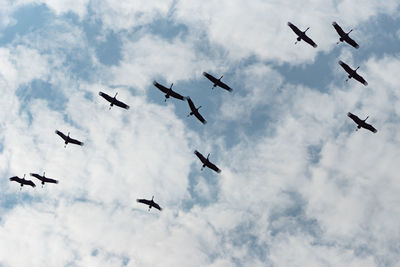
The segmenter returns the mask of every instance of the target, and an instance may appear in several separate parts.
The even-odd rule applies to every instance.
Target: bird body
[[[198,111],[201,107],[200,105],[197,109],[195,106],[193,102],[189,97],[184,98],[188,101],[189,106],[191,110],[191,111],[188,116],[194,115],[198,120],[204,124],[208,123],[207,122]]]
[[[297,38],[297,42],[296,40],[295,44],[300,41],[303,40],[315,48],[317,47],[317,44],[310,38],[306,35],[306,33],[309,28],[309,27],[304,31],[299,30],[295,25],[290,22],[287,23],[287,24],[295,33],[298,37]]]
[[[369,116],[364,120],[362,120],[357,116],[349,112],[348,111],[347,116],[350,117],[357,125],[357,129],[355,130],[361,129],[359,128],[364,128],[374,133],[378,132],[377,131],[373,126],[367,123],[366,122]]]
[[[222,172],[221,171],[218,167],[209,161],[209,159],[208,159],[210,154],[208,154],[207,158],[202,155],[201,153],[196,150],[195,149],[194,153],[200,160],[203,164],[202,168],[200,169],[202,170],[206,167],[207,167],[213,170],[218,173]]]
[[[117,92],[114,97],[112,97],[109,95],[100,91],[99,94],[101,96],[109,102],[110,102],[110,108],[109,108],[110,110],[112,106],[115,105],[117,106],[128,110],[130,108],[129,105],[126,104],[116,99],[116,97],[118,94]]]
[[[14,181],[20,183],[21,187],[21,189],[24,185],[28,185],[32,187],[33,187],[37,186],[32,182],[34,181],[28,180],[25,179],[25,173],[23,177],[24,178],[17,177],[19,176],[14,176],[9,178],[10,181]]]
[[[162,209],[158,204],[154,202],[154,195],[151,200],[143,199],[139,199],[135,200],[139,203],[142,203],[149,206],[149,212],[152,207],[153,207],[161,211]]]
[[[222,76],[218,79],[210,74],[206,72],[203,72],[203,75],[212,82],[213,82],[213,86],[212,89],[213,89],[218,86],[230,92],[232,92],[232,87],[231,89],[228,85],[221,81],[221,80],[223,76]]]
[[[67,136],[63,133],[57,130],[54,132],[61,137],[65,142],[64,141],[65,145],[64,148],[69,143],[75,144],[81,146],[85,145],[84,144],[83,142],[77,140],[70,137],[69,136],[70,133],[69,132]]]
[[[172,90],[173,82],[170,87],[171,88],[168,88],[162,85],[155,81],[154,80],[153,85],[156,87],[165,94],[165,101],[171,96],[175,98],[180,100],[184,100],[185,98],[183,96],[176,92]]]
[[[331,23],[339,35],[340,37],[339,42],[336,43],[338,44],[344,41],[351,45],[352,46],[357,49],[359,48],[359,46],[353,39],[349,37],[349,35],[353,30],[348,31],[350,32],[345,33],[341,27],[335,22]]]
[[[353,70],[352,68],[342,61],[341,60],[338,62],[341,67],[348,73],[348,79],[345,80],[347,81],[352,78],[353,78],[359,82],[366,86],[368,85],[368,82],[360,75],[356,72],[359,68],[359,67]]]

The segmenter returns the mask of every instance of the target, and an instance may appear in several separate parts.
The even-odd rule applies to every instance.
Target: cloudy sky
[[[211,0],[203,1],[185,0],[123,1],[105,0],[5,0],[0,3],[0,227],[0,266],[364,266],[400,266],[400,76],[400,5],[398,0],[307,0],[301,1],[283,0]],[[187,117],[189,110],[187,103],[173,99],[164,102],[164,95],[152,85],[153,79],[168,86],[174,82],[174,89],[185,96],[190,96],[208,122],[205,126],[193,117]],[[60,181],[58,185],[42,185],[35,179],[36,188],[22,187],[7,179],[12,176],[43,172]],[[359,50],[342,43],[337,46],[338,36],[331,24],[334,20],[341,26],[360,44]],[[310,27],[307,33],[319,46],[314,48],[302,42],[295,45],[296,36],[287,25],[288,20],[303,30]],[[346,75],[337,60],[342,60],[357,70],[370,84],[366,87],[352,79],[345,83]],[[350,111],[378,128],[376,135],[366,130],[355,131],[355,124],[345,115]],[[206,155],[223,170],[221,174],[201,169],[201,163],[192,152],[196,149]],[[107,102],[98,95],[99,90],[115,96],[132,107],[127,111],[115,107],[109,110]],[[234,89],[232,93],[216,88],[202,75],[203,70],[220,77]],[[68,145],[65,149],[61,139],[53,132],[57,129],[85,142],[83,147]],[[162,213],[135,202],[137,198],[152,198],[163,207]]]

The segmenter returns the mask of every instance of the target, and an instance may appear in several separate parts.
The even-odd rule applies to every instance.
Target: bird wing
[[[101,96],[109,102],[112,102],[113,101],[113,97],[112,97],[107,94],[100,91],[99,94]]]
[[[164,86],[160,84],[155,81],[153,81],[153,85],[155,86],[161,91],[165,93],[166,93],[170,90]]]
[[[17,176],[12,176],[14,177],[10,177],[9,180],[11,181],[15,181],[19,183],[21,182],[21,179]]]
[[[207,161],[205,157],[199,152],[196,150],[195,149],[194,153],[201,161],[203,163]]]
[[[185,98],[183,96],[176,92],[172,90],[171,91],[170,89],[168,94],[173,97],[180,100],[184,100]]]
[[[302,35],[302,31],[301,31],[294,25],[290,22],[287,23],[287,24],[296,34],[297,35],[299,36]]]
[[[363,121],[357,116],[349,112],[347,114],[348,118],[349,117],[358,125],[362,124]]]
[[[78,140],[71,138],[69,138],[68,142],[74,144],[82,146],[84,145],[84,143]]]
[[[207,167],[208,167],[213,170],[217,172],[218,173],[222,172],[221,171],[217,166],[210,162],[207,163]]]
[[[345,36],[346,34],[340,26],[335,22],[332,23],[332,24],[335,29],[340,36],[341,37]]]
[[[343,69],[349,74],[351,74],[353,71],[347,64],[340,60],[338,61],[340,62],[338,62]]]
[[[115,103],[115,105],[128,110],[130,108],[129,105],[126,104],[118,100],[115,100],[114,105]]]
[[[66,140],[67,138],[67,136],[61,132],[57,130],[54,132],[62,138],[62,139]]]
[[[207,73],[208,72],[203,72],[203,75],[208,79],[214,83],[218,83],[218,79],[217,79],[213,76]]]
[[[151,201],[146,199],[137,199],[135,200],[139,203],[142,203],[147,205],[151,205]]]
[[[346,42],[352,46],[357,49],[359,48],[359,45],[351,38],[347,35],[348,36],[346,36],[343,38]]]
[[[44,177],[42,181],[46,183],[53,183],[58,184],[58,180],[53,179],[45,177]]]
[[[30,173],[30,176],[32,176],[40,180],[44,179],[42,178],[44,177],[40,175],[35,173]]]
[[[36,186],[33,181],[29,180],[26,180],[24,184],[29,185],[33,187],[35,187]]]
[[[207,122],[203,117],[198,111],[199,110],[195,110],[193,114],[194,114],[197,119],[204,124],[208,123]]]
[[[218,81],[217,84],[217,85],[226,90],[230,92],[232,91],[232,88],[231,88],[223,82],[222,81]]]
[[[188,102],[190,108],[193,113],[196,109],[196,108],[193,102],[190,97],[186,97],[186,99]]]
[[[365,123],[366,124],[362,127],[369,130],[374,133],[378,132],[376,131],[378,130],[374,128],[371,124]]]
[[[303,36],[305,37],[302,37],[303,40],[315,48],[317,47],[317,44],[310,38],[306,35]]]
[[[354,80],[355,79],[366,86],[368,85],[368,83],[363,77],[356,73],[353,75]]]
[[[157,209],[161,211],[162,209],[158,204],[154,202],[153,204],[152,202],[152,206]]]

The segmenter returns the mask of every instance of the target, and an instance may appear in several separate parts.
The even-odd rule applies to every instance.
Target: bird
[[[149,212],[152,207],[153,207],[161,211],[162,209],[158,204],[153,201],[154,197],[153,195],[151,200],[143,199],[137,199],[135,200],[139,203],[142,203],[148,205],[149,207]]]
[[[298,37],[297,36],[297,41],[294,43],[296,44],[302,40],[303,40],[315,48],[317,47],[317,44],[310,38],[306,35],[307,30],[311,27],[308,27],[305,31],[301,31],[294,25],[290,22],[287,23],[287,24],[295,33]]]
[[[20,186],[20,190],[22,189],[23,185],[28,185],[34,187],[36,186],[33,181],[29,180],[26,180],[25,177],[25,173],[23,177],[24,178],[19,178],[18,176],[14,176],[9,178],[10,181],[14,181],[20,183],[21,187]]]
[[[367,123],[366,124],[366,120],[370,117],[368,116],[367,115],[366,119],[362,120],[357,116],[349,112],[347,114],[348,118],[349,117],[357,124],[357,128],[356,131],[361,128],[364,128],[374,133],[378,132],[377,131],[373,126]]]
[[[213,86],[212,89],[213,89],[218,86],[230,92],[232,92],[232,88],[228,86],[228,85],[221,81],[223,75],[218,79],[213,76],[210,74],[206,72],[203,72],[203,74],[206,78],[212,82],[213,82]]]
[[[346,83],[349,79],[353,78],[366,86],[368,85],[368,83],[363,77],[356,73],[360,66],[359,66],[354,70],[350,68],[347,64],[340,60],[338,62],[341,67],[348,73],[348,78],[346,79]]]
[[[358,50],[359,46],[353,39],[349,37],[349,35],[353,30],[352,28],[349,32],[345,33],[341,27],[335,22],[331,23],[339,35],[340,37],[339,41],[336,43],[338,44],[341,42],[345,41],[346,42]]]
[[[40,180],[42,185],[42,187],[43,187],[45,183],[53,183],[58,184],[58,181],[57,180],[46,177],[45,176],[45,172],[43,172],[43,175],[41,175],[34,173],[30,173],[30,175]]]
[[[206,159],[201,153],[196,150],[195,149],[194,153],[201,161],[203,164],[202,168],[200,169],[202,170],[206,167],[207,167],[213,170],[218,173],[222,172],[221,171],[217,166],[210,162],[208,158],[209,158],[210,154],[209,153]]]
[[[186,116],[188,117],[192,115],[194,115],[198,120],[204,124],[208,123],[207,122],[202,116],[199,112],[199,110],[201,107],[200,105],[197,109],[195,106],[193,102],[190,97],[189,97],[184,98],[188,101],[189,106],[191,110],[191,112]]]
[[[69,136],[70,132],[69,134],[69,131],[67,136],[63,133],[57,130],[54,132],[61,137],[65,142],[65,144],[64,149],[68,143],[70,143],[82,146],[85,144],[82,142],[77,140],[70,137]]]
[[[171,88],[167,88],[164,86],[155,81],[153,81],[153,85],[157,87],[158,89],[164,93],[165,93],[165,102],[171,96],[175,98],[183,101],[184,99],[184,97],[178,93],[172,90],[173,82],[170,87]]]
[[[110,105],[109,110],[111,109],[113,105],[115,105],[117,106],[128,110],[130,108],[129,105],[126,104],[116,99],[116,97],[118,94],[118,92],[116,93],[114,97],[112,97],[109,95],[100,91],[99,94],[101,96],[109,102],[110,102]]]

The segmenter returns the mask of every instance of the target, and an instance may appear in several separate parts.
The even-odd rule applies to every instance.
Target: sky
[[[400,165],[400,15],[399,0],[307,0],[301,1],[283,0],[209,0],[205,1],[181,0],[130,1],[94,0],[4,0],[0,5],[0,189],[0,266],[335,266],[400,266]],[[174,99],[164,100],[164,95],[153,86],[154,80],[190,97],[208,122],[205,126],[191,116],[188,103]],[[28,175],[33,172],[60,180],[58,185],[47,184],[42,188],[40,182],[31,177],[37,186],[32,188],[9,181],[8,177]],[[335,21],[361,45],[358,50],[344,43],[336,44],[339,38],[331,24]],[[303,42],[295,44],[296,36],[287,25],[288,20],[303,30],[319,45],[314,48]],[[346,82],[347,75],[337,62],[346,62],[368,81],[367,87],[352,79]],[[346,112],[351,112],[372,124],[379,131],[375,134],[363,129],[358,131]],[[219,175],[209,169],[201,170],[202,164],[194,154],[195,149],[206,155],[223,171]],[[130,109],[109,108],[108,103],[97,94],[100,90],[130,105]],[[65,148],[62,140],[53,132],[57,129],[85,142],[83,147],[69,145]],[[219,77],[232,88],[232,93],[215,87],[201,74],[205,71]],[[164,210],[150,210],[135,199],[152,197]]]

